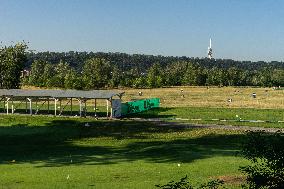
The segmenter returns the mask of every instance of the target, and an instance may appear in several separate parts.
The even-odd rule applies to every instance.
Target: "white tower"
[[[208,52],[208,57],[209,59],[213,58],[213,54],[212,45],[211,37],[210,39],[210,43],[209,44],[208,50],[207,54]]]

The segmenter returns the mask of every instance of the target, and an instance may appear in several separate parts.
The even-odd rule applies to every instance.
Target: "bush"
[[[283,140],[284,135],[279,132],[272,134],[266,133],[262,131],[255,132],[248,132],[245,142],[243,144],[242,150],[241,152],[244,157],[252,162],[252,165],[240,167],[240,170],[247,175],[246,180],[249,188],[259,188],[280,189],[284,189],[284,149]]]
[[[201,185],[197,187],[193,187],[188,180],[187,174],[186,176],[180,179],[180,181],[171,181],[167,184],[163,185],[154,185],[158,188],[165,189],[217,189],[221,187],[224,183],[224,181],[220,180],[219,179],[210,181],[207,183],[201,184]]]

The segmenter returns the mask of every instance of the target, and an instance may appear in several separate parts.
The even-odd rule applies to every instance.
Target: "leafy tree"
[[[69,69],[65,76],[64,81],[64,87],[67,89],[83,89],[83,84],[81,78],[74,69],[70,68],[72,69]]]
[[[251,75],[251,84],[254,86],[263,86],[263,84],[261,80],[261,76],[262,78],[261,73],[260,71],[256,71],[256,70],[252,72]]]
[[[155,64],[149,69],[147,77],[147,81],[148,87],[153,88],[157,88],[162,86],[162,71],[160,66],[158,65],[160,64]]]
[[[55,72],[54,67],[52,64],[46,63],[48,64],[45,64],[42,76],[40,77],[42,80],[44,86],[47,87],[53,87],[49,85],[49,80],[53,77]]]
[[[236,67],[232,67],[228,69],[227,72],[227,82],[229,86],[238,86],[240,83],[240,73],[239,69],[236,68]]]
[[[136,88],[145,88],[147,84],[146,83],[146,78],[143,76],[136,78],[133,82],[133,87]]]
[[[131,76],[128,75],[130,74],[124,74],[124,78],[123,76],[120,82],[120,85],[123,86],[128,87],[132,87],[133,86],[133,82],[135,79]]]
[[[55,79],[57,84],[56,87],[64,88],[65,87],[65,83],[66,75],[70,72],[71,68],[70,67],[66,62],[60,61],[55,67],[55,75],[56,79]]]
[[[111,78],[109,82],[110,87],[114,88],[118,87],[121,79],[121,72],[118,68],[117,66],[114,66],[111,73]]]
[[[59,77],[58,77],[55,75],[49,79],[48,80],[46,83],[46,86],[52,88],[62,86],[62,82]]]
[[[242,86],[251,86],[253,85],[252,81],[253,75],[253,73],[247,70],[243,71],[245,70],[240,70],[239,76],[238,80],[239,78],[239,85]]]
[[[178,62],[174,62],[168,66],[165,70],[164,79],[164,84],[168,86],[178,86],[182,84],[182,80],[183,80],[186,69],[188,63],[185,61],[176,61]]]
[[[83,68],[83,70],[82,75],[84,84],[86,89],[96,89],[105,87],[108,83],[108,79],[110,78],[110,67],[109,62],[104,59],[94,58],[87,60]]]
[[[20,78],[21,72],[24,66],[24,64],[27,60],[26,51],[28,46],[24,43],[19,43],[13,46],[9,46],[1,47],[0,50],[0,88],[10,89],[13,88],[19,88],[20,86]]]
[[[263,69],[259,71],[258,78],[260,83],[258,83],[262,86],[267,86],[271,87],[272,85],[272,73],[271,68],[267,67],[264,67]]]
[[[185,72],[183,79],[183,84],[188,85],[194,86],[199,85],[205,85],[206,79],[206,75],[204,73],[203,69],[197,64],[195,64],[189,63]]]
[[[217,85],[215,86],[220,85],[218,86],[226,85],[226,74],[224,70],[222,69],[218,69],[217,67],[213,67],[212,69],[207,70],[207,79],[206,83],[209,85]]]
[[[276,69],[274,70],[273,70],[271,78],[273,85],[278,86],[284,86],[284,70]]]
[[[40,87],[45,86],[45,79],[47,79],[42,76],[44,76],[45,68],[48,64],[48,62],[39,60],[37,60],[33,62],[31,69],[31,74],[29,78],[29,84]],[[47,74],[46,72],[45,74]]]

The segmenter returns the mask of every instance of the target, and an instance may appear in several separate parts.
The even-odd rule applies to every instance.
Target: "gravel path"
[[[218,129],[236,130],[247,131],[257,131],[261,130],[267,132],[274,133],[278,131],[279,131],[282,133],[284,133],[284,129],[278,128],[271,128],[259,127],[241,126],[224,125],[208,124],[195,124],[183,122],[170,122],[162,120],[158,118],[151,118],[147,119],[141,118],[130,118],[131,120],[140,121],[146,121],[154,123],[158,126],[176,127],[185,128],[198,128],[203,129],[201,128]]]

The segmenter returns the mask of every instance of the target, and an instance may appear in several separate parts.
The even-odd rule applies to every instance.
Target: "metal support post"
[[[94,107],[95,111],[95,117],[97,117],[97,99],[95,99],[95,103]]]
[[[26,105],[26,113],[28,113],[28,108],[27,99],[25,99]]]
[[[71,107],[71,115],[72,117],[73,105],[72,99],[71,97],[71,102],[70,107],[71,105],[70,109]]]
[[[57,113],[57,103],[58,99],[54,99],[55,108],[55,112],[54,114],[56,117]]]
[[[84,115],[86,118],[87,114],[87,106],[86,102],[87,100],[85,98],[84,103],[84,107],[85,105],[84,110]]]
[[[28,98],[27,99],[29,102],[30,115],[32,115],[32,99]]]
[[[82,100],[81,99],[77,99],[79,103],[79,114],[81,118],[82,116]]]
[[[6,103],[4,99],[3,100],[3,111],[5,114],[5,109]]]
[[[50,105],[49,98],[47,98],[48,105],[47,109],[48,107],[47,111],[48,115],[50,111]]]
[[[36,109],[35,114],[37,114],[39,108],[38,105],[38,97],[36,100]]]
[[[7,115],[9,114],[9,102],[10,98],[8,97],[6,97],[6,103],[5,107],[6,105]]]
[[[110,103],[111,109],[110,118],[113,118],[113,114],[112,116],[113,112],[112,103],[112,98],[110,98]]]
[[[62,99],[59,99],[59,108],[60,114],[58,115],[61,115],[62,105]]]
[[[108,101],[109,103],[108,99],[106,100],[107,104],[107,113],[106,116],[108,120],[109,111],[109,108]]]
[[[12,97],[11,102],[12,100],[11,113],[14,114],[14,102]]]

